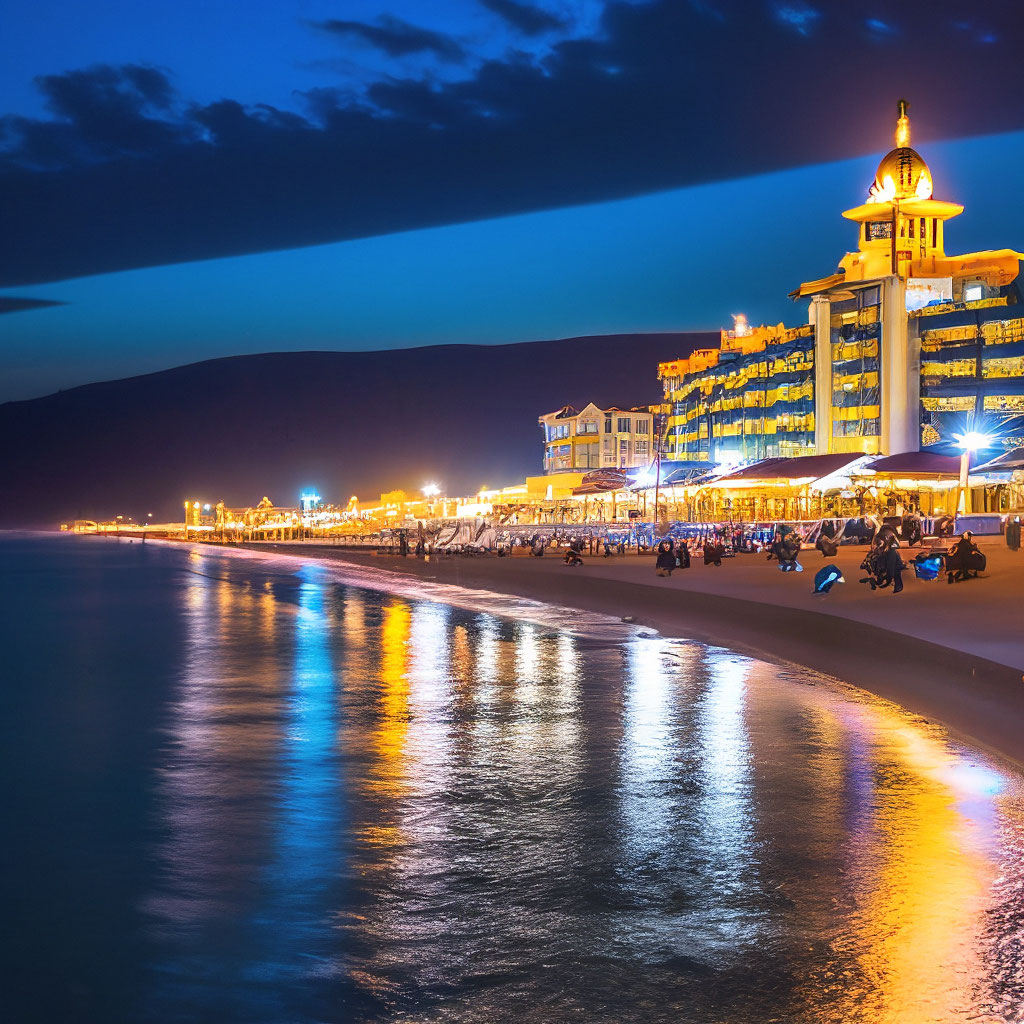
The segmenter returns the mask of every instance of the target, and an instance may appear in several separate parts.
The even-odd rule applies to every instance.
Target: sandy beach
[[[399,557],[309,543],[255,544],[251,548],[318,558],[339,559],[446,584],[488,590],[623,617],[627,616],[664,634],[718,644],[762,658],[799,664],[865,689],[929,719],[942,722],[953,734],[1024,764],[1024,627],[1024,552],[1010,553],[1000,537],[980,543],[988,558],[988,570],[982,578],[948,586],[944,578],[926,584],[905,573],[906,588],[899,596],[857,583],[865,547],[842,548],[835,560],[848,580],[827,595],[813,595],[813,574],[825,561],[816,550],[802,553],[803,574],[784,574],[763,555],[739,555],[717,567],[697,563],[664,579],[654,576],[654,556],[587,557],[582,567],[567,567],[555,551],[543,557]]]

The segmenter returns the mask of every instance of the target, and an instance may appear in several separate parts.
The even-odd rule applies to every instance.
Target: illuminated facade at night
[[[720,349],[698,350],[688,358],[662,363],[658,369],[671,407],[663,452],[668,459],[710,461],[745,461],[814,453],[814,332],[810,325],[789,330],[782,326],[750,328],[743,317],[737,317],[734,330],[722,332]]]
[[[1024,415],[1024,314],[1019,287],[1020,253],[1006,248],[950,257],[945,251],[945,224],[963,211],[962,205],[933,198],[932,171],[911,146],[906,103],[900,101],[894,149],[881,160],[865,203],[842,213],[858,226],[858,249],[843,256],[836,273],[801,285],[791,297],[811,300],[807,325],[751,328],[739,317],[734,331],[723,332],[721,347],[658,366],[670,412],[664,454],[669,460],[722,462],[827,453],[893,454],[913,451],[970,429],[997,432],[1008,446],[1021,442],[1012,420]]]
[[[614,468],[623,469],[648,466],[653,455],[655,409],[643,407],[625,409],[614,407],[602,409],[591,402],[580,411],[569,405],[538,418],[542,430],[544,446],[543,463],[545,473],[586,472],[593,470]]]

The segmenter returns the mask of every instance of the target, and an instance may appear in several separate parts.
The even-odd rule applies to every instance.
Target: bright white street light
[[[993,441],[993,436],[977,431],[968,431],[963,434],[954,435],[958,446],[961,450],[961,455],[957,507],[958,514],[969,514],[972,510],[971,505],[969,483],[969,467],[971,453],[989,446]]]
[[[423,486],[422,491],[424,496],[429,497],[433,497],[438,496],[441,492],[440,486],[435,483],[428,483]]]
[[[955,435],[957,446],[966,452],[976,451],[989,446],[993,442],[993,437],[987,434],[975,431],[969,431],[963,434]]]

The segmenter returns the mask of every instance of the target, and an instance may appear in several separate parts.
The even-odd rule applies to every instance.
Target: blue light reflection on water
[[[144,1011],[128,1017],[151,1020],[364,1021],[395,1018],[472,1021],[565,1019],[791,1021],[1006,1019],[1024,1000],[1020,968],[1022,811],[1019,779],[1002,765],[951,744],[939,729],[865,695],[724,651],[655,637],[620,644],[572,636],[559,626],[520,622],[338,583],[323,566],[291,570],[206,553],[112,548],[121,571],[173,592],[177,661],[150,696],[161,724],[144,756],[117,769],[148,786],[152,827],[141,844],[104,859],[113,839],[97,822],[83,818],[80,872],[68,861],[52,889],[87,907],[92,888],[139,906],[145,928],[94,936],[97,957],[121,968],[123,990],[138,989]],[[52,564],[83,579],[61,591],[70,603],[87,601],[94,628],[77,636],[82,663],[104,628],[104,587],[122,587],[124,578],[101,579],[88,547],[81,564],[63,554]],[[45,679],[56,699],[21,711],[20,728],[44,736],[50,717],[70,698],[93,706],[105,699],[102,679],[83,693],[75,677]],[[38,820],[12,870],[20,877],[58,841],[57,823]],[[98,985],[65,956],[48,977],[50,987]],[[92,885],[103,863],[122,864],[130,856],[138,870]],[[114,799],[113,777],[94,775],[95,801]],[[129,943],[150,963],[143,975],[120,947]],[[27,664],[12,633],[14,664]]]
[[[336,676],[332,658],[333,621],[327,607],[331,586],[314,567],[302,572],[294,624],[294,665],[288,693],[282,709],[283,738],[278,776],[277,808],[272,856],[261,889],[265,897],[255,908],[251,922],[262,933],[265,953],[252,972],[263,988],[262,999],[270,1001],[279,980],[330,970],[324,938],[330,927],[330,900],[332,881],[339,876],[339,861],[346,853],[341,841],[343,822],[337,743]]]
[[[292,1015],[331,1019],[332,1005],[349,1004],[355,1020],[428,1007],[449,991],[462,1001],[456,1019],[479,1019],[542,994],[550,1013],[568,1012],[580,995],[530,992],[546,946],[550,957],[577,958],[586,974],[600,968],[599,947],[628,970],[642,1003],[661,987],[691,1000],[702,990],[708,1009],[734,1003],[731,980],[745,958],[780,987],[758,944],[778,905],[760,812],[753,758],[766,732],[747,707],[751,660],[653,636],[591,653],[565,632],[546,632],[538,622],[507,623],[488,615],[470,616],[443,605],[342,590],[342,646],[330,603],[330,577],[310,567],[300,571],[296,591],[275,582],[277,634],[283,617],[293,632],[292,672],[280,671],[277,728],[273,841],[249,916],[251,930],[236,1003],[258,1019]],[[869,822],[850,872],[870,894],[884,849],[870,809],[878,794],[855,767],[858,747],[877,747],[888,729],[911,759],[933,755],[910,728],[874,705],[844,708],[846,734],[834,717],[817,739],[831,764],[839,737],[852,736],[846,798]],[[195,634],[198,656],[207,662],[236,648],[247,602],[222,582],[205,606],[217,619]],[[602,828],[576,794],[590,790],[599,809],[609,782],[618,793],[618,822]],[[487,976],[506,994],[475,1017],[481,958],[494,960]],[[624,981],[612,965],[589,981],[602,1002]],[[954,758],[940,765],[952,796],[967,767]],[[345,821],[346,768],[353,771],[356,817]],[[878,970],[863,957],[855,935],[848,946],[857,969]],[[723,982],[685,976],[730,964]],[[377,711],[358,694],[376,676]],[[820,691],[810,703],[819,722],[830,717]],[[338,714],[339,703],[364,717],[364,728]],[[898,859],[892,877],[905,887],[909,873]],[[895,897],[875,898],[881,914],[889,914]],[[800,688],[793,688],[781,705],[801,705]],[[967,905],[953,918],[961,927],[974,916]],[[238,670],[221,663],[219,683]],[[895,1000],[905,971],[889,982]],[[886,926],[860,923],[866,936]],[[580,882],[590,875],[598,882],[591,892]],[[800,1005],[815,996],[790,992]],[[748,993],[735,1006],[741,1020]]]

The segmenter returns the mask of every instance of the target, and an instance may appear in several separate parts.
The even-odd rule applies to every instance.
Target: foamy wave
[[[187,545],[173,541],[152,540],[148,542],[196,553],[206,559],[243,560],[250,563],[288,569],[293,574],[313,564],[334,582],[417,600],[435,601],[463,609],[527,622],[578,637],[610,643],[625,643],[641,637],[653,637],[659,634],[652,628],[638,626],[607,615],[491,591],[425,580],[401,572],[330,559],[230,547],[214,547],[204,544]]]

